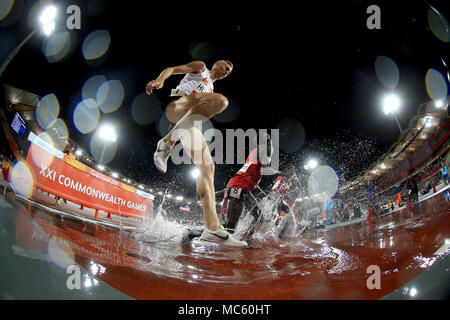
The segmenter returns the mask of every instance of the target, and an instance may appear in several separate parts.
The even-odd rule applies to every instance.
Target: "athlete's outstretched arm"
[[[202,73],[206,68],[205,62],[200,61],[194,61],[187,64],[173,67],[169,67],[163,70],[157,79],[150,81],[146,86],[146,92],[150,95],[154,89],[160,89],[164,86],[164,81],[172,75],[175,74],[199,73]]]

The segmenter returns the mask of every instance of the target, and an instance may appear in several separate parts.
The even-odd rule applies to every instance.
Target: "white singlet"
[[[172,90],[172,96],[189,95],[192,93],[200,93],[198,92],[212,93],[214,88],[213,83],[211,79],[209,70],[206,67],[203,72],[198,74],[191,73],[187,73],[180,83],[176,88]]]

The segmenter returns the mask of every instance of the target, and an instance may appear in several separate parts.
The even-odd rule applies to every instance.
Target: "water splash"
[[[277,192],[271,192],[258,202],[257,205],[259,208],[259,217],[255,220],[251,213],[251,209],[245,212],[241,217],[235,229],[234,236],[239,239],[244,239],[251,242],[252,245],[274,244],[278,246],[282,245],[283,239],[292,238],[296,238],[302,235],[311,222],[306,217],[302,218],[293,214],[292,209],[280,220],[278,207],[283,200],[282,195]],[[296,202],[296,208],[298,202]]]
[[[155,215],[149,219],[145,220],[139,228],[134,232],[133,237],[138,240],[148,243],[160,243],[167,242],[180,243],[183,241],[185,233],[188,231],[187,227],[175,222],[171,221],[167,218],[168,214],[166,209],[163,207],[165,203],[167,196],[167,189],[162,201],[155,212]]]

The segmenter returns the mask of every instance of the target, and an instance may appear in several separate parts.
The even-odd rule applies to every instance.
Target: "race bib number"
[[[272,190],[277,190],[280,185],[281,181],[279,180],[278,179],[272,188]]]
[[[251,163],[247,163],[238,171],[244,173],[245,173],[251,165]]]
[[[207,78],[203,78],[202,81],[200,81],[196,88],[193,92],[198,93],[212,93],[213,91],[213,90]]]
[[[240,199],[241,194],[242,190],[242,188],[231,188],[229,193],[229,197],[234,197],[232,198]]]

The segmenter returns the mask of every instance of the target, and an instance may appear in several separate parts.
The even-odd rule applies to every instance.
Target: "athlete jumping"
[[[194,61],[184,65],[166,68],[157,79],[150,81],[146,86],[146,91],[150,96],[154,89],[161,89],[166,79],[175,74],[185,74],[179,85],[172,91],[171,95],[176,97],[167,105],[166,114],[169,121],[176,124],[171,131],[157,143],[157,149],[154,155],[154,163],[158,170],[164,174],[167,170],[167,162],[173,147],[180,138],[184,149],[201,173],[197,180],[196,189],[201,201],[203,209],[205,228],[200,238],[205,241],[217,242],[232,246],[247,246],[246,242],[235,239],[221,225],[216,212],[216,204],[214,184],[214,176],[215,166],[207,143],[201,131],[194,125],[194,121],[209,119],[225,110],[228,105],[228,99],[221,94],[213,92],[215,81],[226,78],[233,70],[233,65],[230,61],[220,60],[213,64],[211,71],[207,69],[205,63],[201,61]]]

